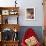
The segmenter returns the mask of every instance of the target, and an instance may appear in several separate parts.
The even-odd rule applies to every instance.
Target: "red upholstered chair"
[[[33,46],[41,46],[41,45],[37,39],[37,35],[36,34],[32,28],[31,28],[27,29],[27,31],[25,33],[24,37],[22,39],[21,46],[27,46],[26,42],[24,41],[27,39],[33,36],[34,37],[36,38],[37,42],[38,43]]]

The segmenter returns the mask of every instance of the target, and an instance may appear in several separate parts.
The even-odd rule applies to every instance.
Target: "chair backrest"
[[[25,39],[27,39],[32,36],[35,36],[36,38],[36,34],[32,28],[28,28],[24,35],[24,37],[22,39],[22,43],[21,44],[22,46],[26,46]]]
[[[36,36],[35,37],[37,36],[33,29],[31,28],[27,29],[27,31],[25,33],[23,39],[24,37],[24,40],[32,36]]]

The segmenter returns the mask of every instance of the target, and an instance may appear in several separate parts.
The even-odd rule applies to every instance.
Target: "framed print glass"
[[[25,19],[28,20],[35,20],[35,8],[26,8],[25,15]]]

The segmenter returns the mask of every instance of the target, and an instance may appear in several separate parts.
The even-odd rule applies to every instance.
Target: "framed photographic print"
[[[28,20],[35,20],[35,8],[26,8],[25,15],[25,19]]]

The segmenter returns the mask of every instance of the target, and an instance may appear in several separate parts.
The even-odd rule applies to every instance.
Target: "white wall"
[[[43,24],[43,11],[42,0],[17,0],[18,4],[20,8],[19,12],[20,10],[19,15],[20,15],[19,20],[19,24],[22,26],[42,26]],[[34,7],[36,11],[34,12],[36,12],[35,16],[35,20],[26,21],[25,18],[25,9],[29,7]],[[16,0],[8,0],[10,1],[6,0],[0,0],[0,6],[3,6],[1,7],[6,6],[6,7],[9,6],[14,6],[15,5],[14,1]]]
[[[20,21],[21,25],[28,26],[42,26],[43,24],[43,11],[42,0],[37,1],[39,0],[23,0],[25,1],[21,0],[20,2],[22,2],[18,5],[20,5],[20,16],[21,20]],[[35,17],[36,15],[35,20],[36,21],[26,21],[25,18],[25,9],[28,7],[34,7],[36,11],[34,12],[36,12]]]

